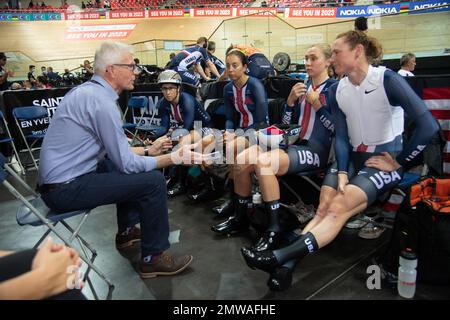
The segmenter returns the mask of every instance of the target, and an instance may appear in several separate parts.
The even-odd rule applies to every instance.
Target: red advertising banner
[[[70,13],[68,12],[64,15],[66,21],[67,20],[90,20],[101,19],[101,14],[98,12],[76,12]]]
[[[332,18],[336,17],[336,8],[286,8],[285,15],[286,18],[295,18],[299,17],[304,18],[325,18],[327,17]]]
[[[71,41],[74,40],[93,40],[116,39],[123,39],[128,37],[135,28],[136,24],[113,24],[111,25],[91,25],[69,26],[66,31],[65,40]]]
[[[181,8],[180,10],[148,10],[148,16],[149,18],[164,17],[182,17],[184,16],[184,12]]]
[[[261,16],[265,16],[273,14],[273,15],[277,15],[277,9],[275,8],[236,8],[236,16],[243,16],[250,15]]]
[[[114,11],[110,11],[109,15],[110,19],[117,19],[136,18],[145,18],[145,10],[133,11],[128,11],[116,10],[112,10]]]
[[[218,9],[210,8],[206,8],[204,9],[191,9],[191,16],[196,17],[225,17],[232,16],[233,10],[232,8],[222,8]]]

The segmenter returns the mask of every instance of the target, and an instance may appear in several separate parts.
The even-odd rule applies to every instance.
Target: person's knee
[[[269,175],[274,175],[275,173],[272,167],[271,158],[266,154],[260,154],[257,158],[256,164],[255,171],[258,176]]]
[[[252,172],[254,171],[254,167],[253,165],[245,164],[239,164],[238,160],[237,158],[237,163],[234,167],[234,173],[237,180],[240,178],[244,177],[242,176],[247,176]]]
[[[316,216],[319,218],[324,218],[326,216],[328,208],[329,208],[329,202],[321,202],[318,207],[316,211]]]
[[[340,201],[332,201],[326,210],[326,217],[328,217],[335,220],[345,219],[344,214],[345,216],[346,209],[345,205]]]

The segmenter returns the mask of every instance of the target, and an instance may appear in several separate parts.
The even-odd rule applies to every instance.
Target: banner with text
[[[184,12],[181,8],[180,10],[148,10],[148,18],[156,18],[179,17],[184,17]]]
[[[233,8],[216,8],[218,9],[212,8],[203,8],[199,9],[190,9],[190,16],[193,17],[229,17],[233,16]]]
[[[25,121],[21,121],[20,125],[25,134],[33,132],[38,133],[44,133],[49,123],[49,118],[52,117],[56,109],[63,99],[64,95],[72,88],[61,88],[57,89],[27,90],[6,91],[1,92],[3,102],[4,112],[16,146],[21,149],[26,147],[15,124],[12,114],[12,110],[17,107],[34,106],[41,106],[46,108],[49,117],[42,119]]]
[[[0,13],[0,21],[44,21],[61,20],[61,14],[59,13]]]
[[[336,16],[336,8],[286,8],[284,17],[287,18],[335,18]]]
[[[105,12],[66,12],[61,15],[61,19],[64,20],[92,20],[105,19],[106,17]]]
[[[362,6],[350,6],[337,8],[337,12],[336,17],[339,18],[350,18],[364,16],[364,17],[400,13],[400,2],[395,4],[382,5]]]
[[[426,10],[417,12],[410,12],[410,14],[415,14],[431,12],[448,11],[450,10],[450,6],[448,6],[450,2],[442,1],[423,1],[421,2],[410,2],[409,5],[409,10],[414,10],[430,8],[430,10]],[[442,5],[447,5],[446,7],[438,8],[433,8]]]
[[[108,12],[109,16],[109,19],[118,19],[137,18],[146,18],[146,10],[129,11],[121,10],[116,10]]]
[[[91,40],[114,39],[124,39],[128,37],[137,25],[135,24],[112,24],[110,25],[82,25],[68,26],[66,31],[65,40]]]
[[[236,16],[244,16],[249,15],[260,16],[277,15],[277,9],[275,8],[236,8]]]

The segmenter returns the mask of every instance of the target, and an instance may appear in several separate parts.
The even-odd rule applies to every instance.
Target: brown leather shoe
[[[118,249],[123,249],[132,246],[135,242],[140,242],[141,238],[141,232],[139,228],[134,226],[133,226],[130,231],[127,235],[123,235],[117,234],[116,235],[115,241],[117,250]]]
[[[142,278],[150,278],[158,276],[166,276],[173,275],[177,274],[181,272],[191,263],[193,259],[193,255],[186,255],[179,257],[174,257],[167,253],[168,252],[163,252],[154,262],[146,263],[141,260],[139,263],[139,273]]]

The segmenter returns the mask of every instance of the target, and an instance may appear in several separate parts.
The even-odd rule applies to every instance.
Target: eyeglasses
[[[163,92],[175,91],[177,88],[178,87],[162,87],[161,90]]]
[[[113,64],[114,66],[125,67],[129,69],[130,71],[134,71],[136,70],[141,71],[141,69],[138,65],[134,64]]]

